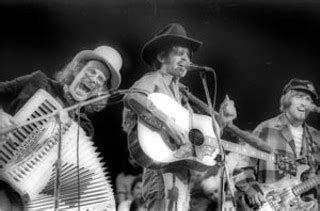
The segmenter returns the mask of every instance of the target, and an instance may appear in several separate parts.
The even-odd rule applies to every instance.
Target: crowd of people
[[[234,151],[226,153],[226,157],[219,157],[220,149],[216,143],[237,116],[234,102],[227,97],[222,103],[218,112],[212,112],[208,105],[193,95],[181,81],[192,67],[192,57],[201,46],[202,42],[189,36],[182,24],[172,23],[165,26],[143,46],[141,53],[142,60],[147,64],[150,70],[132,85],[123,98],[123,116],[122,128],[127,135],[128,151],[125,157],[122,171],[115,179],[114,194],[118,211],[147,210],[166,210],[171,211],[232,209],[237,210],[249,210],[268,207],[273,209],[290,210],[318,210],[319,189],[320,131],[306,124],[309,114],[314,111],[318,94],[312,81],[295,78],[287,81],[281,93],[280,104],[280,115],[259,124],[251,134],[270,148],[269,154],[276,155],[277,160],[260,159],[249,154],[241,155]],[[110,46],[100,46],[95,49],[79,52],[69,64],[52,79],[40,71],[5,82],[0,82],[1,116],[1,128],[15,125],[14,114],[40,89],[44,89],[65,107],[94,98],[118,89],[121,82],[120,70],[123,62],[120,53]],[[28,199],[19,195],[19,191],[3,178],[0,184],[0,210],[24,210]],[[87,105],[78,112],[68,112],[69,116],[78,121],[89,137],[93,135],[93,127],[86,114],[103,110],[108,105],[108,98]],[[210,130],[210,138],[203,134],[196,121],[207,124],[206,130]],[[245,137],[232,142],[240,147],[255,147],[245,142]],[[296,185],[310,184],[299,190]],[[222,144],[222,148],[228,148]]]

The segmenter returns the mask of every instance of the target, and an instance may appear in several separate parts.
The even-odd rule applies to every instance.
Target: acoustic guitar
[[[217,164],[215,159],[219,153],[219,149],[216,136],[215,136],[212,125],[212,120],[210,116],[198,114],[191,112],[182,106],[172,98],[162,93],[152,93],[148,95],[149,109],[162,114],[158,116],[165,116],[170,118],[175,122],[175,126],[185,133],[193,147],[192,155],[184,157],[177,157],[175,153],[177,152],[178,148],[173,142],[171,137],[167,134],[165,130],[158,130],[151,126],[141,119],[139,119],[137,128],[138,134],[138,140],[133,144],[129,145],[129,149],[134,159],[143,167],[157,169],[173,164],[178,165],[183,165],[195,170],[203,171]],[[260,151],[253,147],[246,145],[240,145],[225,140],[221,140],[225,150],[235,152],[247,156],[270,161],[274,161],[281,170],[294,169],[296,168],[288,168],[288,165],[293,165],[292,162],[285,157],[277,154]],[[295,174],[297,172],[291,172],[291,174]]]

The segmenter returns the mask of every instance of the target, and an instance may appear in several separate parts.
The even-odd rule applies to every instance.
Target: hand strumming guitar
[[[187,134],[183,131],[180,130],[177,126],[174,118],[171,118],[165,114],[155,107],[152,101],[148,100],[147,103],[147,108],[156,119],[161,121],[164,125],[166,133],[172,138],[173,143],[178,149],[175,154],[176,157],[179,158],[187,157],[192,155],[192,146],[188,139],[188,134]]]
[[[188,139],[188,137],[186,133],[182,131],[180,131],[178,127],[177,127],[173,118],[168,118],[165,122],[166,128],[166,132],[171,136],[174,143],[178,148],[178,149],[175,154],[175,157],[180,158],[187,157],[192,155],[192,146]]]
[[[237,116],[237,114],[236,109],[234,105],[234,101],[229,99],[228,95],[227,94],[223,102],[221,103],[219,111],[220,117],[220,123],[224,126],[232,122]]]
[[[147,105],[148,111],[151,113],[145,112],[139,112],[144,114],[140,115],[140,119],[144,120],[144,122],[145,122],[157,129],[161,130],[165,129],[166,133],[171,137],[172,137],[174,144],[178,147],[179,147],[185,144],[184,143],[188,142],[188,138],[186,134],[182,131],[179,130],[175,122],[175,119],[170,117],[162,112],[158,109],[156,107],[151,100],[147,100]],[[142,107],[140,110],[144,110],[143,107],[139,105],[142,105],[142,103],[138,101],[132,101],[132,104],[135,103],[137,108],[138,106]],[[159,123],[162,122],[162,124]]]

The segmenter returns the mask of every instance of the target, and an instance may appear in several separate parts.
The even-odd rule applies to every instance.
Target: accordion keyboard
[[[19,128],[10,133],[5,142],[1,143],[0,154],[0,169],[7,164],[13,159],[17,157],[33,144],[32,142],[34,142],[42,135],[46,128],[48,120],[44,119]],[[46,95],[40,95],[40,91],[39,93],[29,100],[20,111],[16,114],[14,118],[17,123],[20,123],[46,115],[50,114],[58,109],[62,109],[61,105],[57,101],[54,105],[46,99],[42,98],[41,100],[41,96],[43,97]],[[30,103],[33,102],[41,102],[40,105],[36,106]]]
[[[1,178],[7,181],[22,195],[28,199],[28,210],[49,210],[54,208],[55,163],[57,159],[58,142],[60,134],[59,127],[54,117],[51,117],[19,128],[11,132],[0,146],[0,172]],[[106,209],[111,210],[115,210],[115,203],[111,186],[104,167],[104,164],[92,142],[79,125],[71,119],[62,124],[61,131],[62,136],[61,140],[62,148],[61,154],[62,164],[60,183],[60,197],[59,208],[70,209],[79,206],[86,210],[95,209],[102,210]],[[14,117],[16,122],[20,123],[40,117],[51,113],[62,108],[58,101],[45,91],[40,89],[17,113]],[[77,144],[79,140],[79,149],[80,161],[77,160]],[[79,164],[79,175],[76,169]]]

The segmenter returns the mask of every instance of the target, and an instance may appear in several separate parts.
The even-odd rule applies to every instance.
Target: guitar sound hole
[[[192,144],[198,146],[202,145],[204,142],[204,137],[201,131],[197,129],[191,129],[189,132],[189,139]]]

